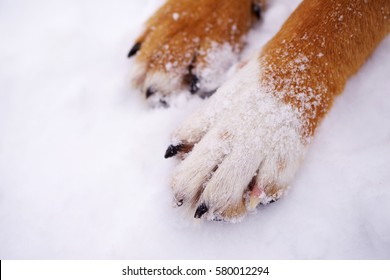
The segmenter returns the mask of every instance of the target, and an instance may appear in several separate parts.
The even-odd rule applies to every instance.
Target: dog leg
[[[390,30],[390,2],[386,0],[368,1],[345,0],[341,1],[317,0],[305,0],[296,10],[285,23],[279,32],[264,48],[259,58],[250,62],[230,80],[220,87],[214,95],[206,102],[205,106],[173,133],[173,145],[179,145],[185,143],[187,155],[174,171],[171,184],[175,198],[179,204],[192,209],[195,218],[203,217],[209,220],[238,221],[259,203],[266,204],[277,199],[285,193],[304,157],[308,146],[320,121],[330,109],[334,99],[343,89],[348,78],[356,72]]]

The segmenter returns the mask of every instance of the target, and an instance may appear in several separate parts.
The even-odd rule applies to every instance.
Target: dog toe
[[[216,146],[214,142],[216,131],[209,131],[198,144],[194,146],[192,150],[177,167],[172,177],[171,184],[174,196],[176,201],[181,201],[191,207],[193,207],[199,203],[199,199],[203,192],[206,185],[212,175],[218,168],[218,166],[223,160],[225,153],[223,145]],[[167,150],[168,155],[178,153],[177,148],[174,146]]]

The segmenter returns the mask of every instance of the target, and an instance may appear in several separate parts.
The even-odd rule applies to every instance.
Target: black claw
[[[182,206],[183,204],[183,199],[180,200],[176,202],[176,203],[178,207]]]
[[[197,76],[193,74],[190,74],[189,81],[190,93],[192,94],[196,93],[199,89],[199,80]]]
[[[177,145],[170,145],[167,149],[164,157],[167,158],[169,158],[175,156],[184,146],[183,144],[179,144]]]
[[[146,98],[148,98],[154,94],[156,93],[156,91],[150,87],[148,87],[145,94],[146,94]]]
[[[169,107],[169,105],[167,101],[163,99],[160,99],[159,102],[162,107],[167,108]]]
[[[194,68],[194,64],[196,59],[196,57],[194,57],[191,64],[189,65],[188,70],[188,75],[187,73],[184,77],[184,82],[188,84],[190,93],[192,94],[196,93],[199,89],[199,78],[194,74],[192,72]]]
[[[201,98],[204,99],[211,97],[217,90],[218,89],[216,89],[206,92],[202,92],[200,95]]]
[[[255,15],[257,19],[261,19],[261,6],[257,3],[253,3],[252,6],[252,11]]]
[[[131,49],[128,54],[128,58],[132,57],[134,55],[139,51],[141,47],[141,43],[136,43]]]
[[[200,218],[208,211],[208,208],[205,203],[202,203],[196,210],[194,217],[195,218],[199,219]]]

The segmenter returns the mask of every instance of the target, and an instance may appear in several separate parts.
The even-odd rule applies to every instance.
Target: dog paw
[[[230,80],[222,85],[212,97],[206,101],[206,105],[193,115],[180,127],[173,132],[172,143],[166,152],[165,157],[177,156],[183,159],[176,168],[171,180],[171,185],[177,205],[189,207],[195,218],[204,218],[211,220],[237,221],[259,204],[267,204],[278,199],[286,191],[304,156],[306,149],[306,145],[302,136],[304,127],[299,115],[293,107],[277,97],[269,87],[262,84],[259,63],[256,59],[246,65]]]
[[[237,61],[238,55],[243,46],[242,38],[248,31],[253,22],[260,18],[261,9],[264,5],[264,0],[231,0],[227,1],[211,0],[200,0],[196,1],[188,0],[169,0],[147,21],[145,30],[128,53],[129,57],[135,56],[133,79],[133,84],[143,92],[150,103],[166,105],[169,103],[169,96],[173,93],[185,89],[193,93],[204,95],[214,91],[221,83],[227,70],[231,65]]]

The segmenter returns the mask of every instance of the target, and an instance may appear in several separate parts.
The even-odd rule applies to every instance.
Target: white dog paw
[[[276,97],[271,90],[261,84],[261,74],[258,60],[253,60],[238,72],[235,77],[226,83],[206,102],[205,106],[193,115],[180,127],[173,133],[172,144],[167,151],[165,157],[181,156],[185,159],[177,166],[172,177],[171,185],[177,204],[186,206],[192,209],[195,218],[204,217],[209,220],[218,220],[235,221],[240,219],[250,210],[256,207],[259,203],[266,204],[279,198],[287,189],[303,158],[306,150],[306,145],[302,135],[303,125],[298,113],[292,107]]]

